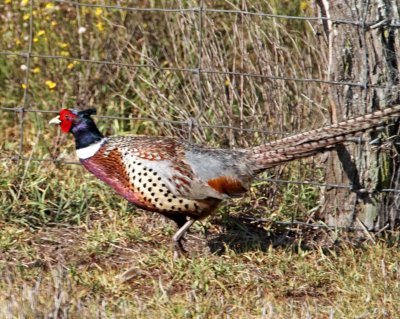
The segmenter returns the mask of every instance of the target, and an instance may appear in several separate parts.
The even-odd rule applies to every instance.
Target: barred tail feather
[[[248,149],[255,163],[255,170],[262,170],[296,159],[305,157],[331,149],[337,144],[342,143],[352,137],[359,135],[364,132],[375,128],[392,119],[400,116],[400,104],[392,107],[370,113],[347,120],[328,126],[291,136],[252,148]]]

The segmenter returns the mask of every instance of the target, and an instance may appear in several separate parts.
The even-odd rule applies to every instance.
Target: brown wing
[[[242,164],[237,164],[237,158],[232,155],[232,151],[227,151],[215,149],[209,149],[191,145],[170,138],[148,137],[135,136],[137,137],[118,137],[109,139],[108,144],[109,151],[117,147],[124,156],[132,156],[135,158],[140,159],[141,163],[150,169],[156,171],[170,191],[174,194],[185,198],[196,199],[203,199],[211,197],[221,199],[240,195],[248,189],[249,183],[249,169],[244,169]],[[242,170],[246,170],[245,174]]]

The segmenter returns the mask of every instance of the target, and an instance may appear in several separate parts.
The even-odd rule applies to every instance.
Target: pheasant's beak
[[[60,124],[61,122],[60,117],[59,115],[55,117],[49,121],[49,124]]]

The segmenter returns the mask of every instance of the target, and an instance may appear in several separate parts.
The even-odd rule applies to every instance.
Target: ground
[[[23,223],[23,218],[0,221],[0,279],[0,317],[92,318],[270,318],[395,318],[400,316],[398,301],[400,297],[398,232],[386,233],[387,238],[366,237],[353,233],[330,230],[323,227],[315,228],[252,221],[246,205],[241,209],[232,204],[222,208],[215,216],[195,225],[184,243],[188,252],[187,256],[174,259],[170,241],[175,229],[175,225],[157,214],[137,210],[110,194],[112,204],[108,211],[99,200],[88,200],[81,220],[73,222]]]

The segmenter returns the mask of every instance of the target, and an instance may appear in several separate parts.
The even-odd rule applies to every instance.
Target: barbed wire
[[[280,184],[286,184],[307,185],[315,187],[334,188],[338,188],[347,189],[350,191],[358,193],[363,194],[369,193],[370,194],[382,192],[387,192],[400,193],[400,189],[394,189],[386,188],[373,190],[361,189],[354,189],[352,184],[341,184],[323,183],[315,181],[295,180],[289,180],[274,178],[256,178],[254,182],[264,182]],[[49,162],[51,162],[62,165],[81,165],[81,163],[77,161],[73,161],[54,158],[25,157],[21,157],[17,154],[12,156],[0,156],[0,160],[23,161]]]
[[[196,7],[168,8],[154,8],[126,7],[117,5],[95,4],[69,0],[50,0],[55,3],[81,7],[87,7],[138,12],[196,14],[198,37],[197,63],[195,68],[173,67],[168,67],[152,64],[133,64],[114,61],[87,59],[80,57],[74,57],[37,53],[32,50],[33,32],[33,13],[34,7],[33,0],[29,0],[29,39],[27,51],[0,51],[1,56],[18,56],[26,59],[25,65],[24,90],[22,104],[17,106],[1,106],[0,110],[19,113],[20,127],[20,139],[17,154],[10,156],[1,156],[1,160],[27,161],[50,162],[67,165],[80,165],[79,162],[54,158],[29,157],[24,155],[24,113],[58,113],[58,110],[43,110],[31,107],[35,106],[29,102],[29,86],[30,62],[32,58],[45,59],[53,59],[92,64],[109,65],[128,68],[148,68],[158,70],[162,72],[183,72],[197,75],[199,89],[198,94],[199,112],[192,118],[175,121],[160,119],[138,117],[110,116],[97,116],[98,118],[124,120],[148,121],[178,125],[186,125],[188,132],[188,141],[192,141],[192,131],[194,127],[216,129],[229,129],[244,132],[262,133],[268,135],[286,136],[288,133],[218,124],[199,124],[198,120],[205,109],[202,88],[203,74],[212,74],[260,78],[273,81],[290,81],[354,87],[365,89],[380,88],[385,88],[385,85],[376,85],[370,84],[365,76],[361,77],[362,81],[355,82],[349,81],[337,81],[314,78],[306,78],[282,76],[275,76],[266,74],[209,69],[202,67],[202,53],[205,15],[218,14],[234,14],[244,16],[278,19],[286,19],[313,22],[329,21],[335,24],[345,24],[353,27],[357,27],[367,31],[379,28],[400,28],[400,23],[394,19],[386,19],[370,21],[366,21],[366,15],[359,21],[329,18],[321,16],[294,16],[273,14],[242,9],[226,9],[212,8],[205,6],[203,0],[199,0]],[[255,182],[267,182],[271,183],[307,185],[315,187],[342,188],[358,194],[364,193],[385,192],[400,193],[399,189],[386,188],[372,191],[356,189],[349,185],[322,183],[315,181],[293,180],[286,180],[274,178],[259,178]],[[358,144],[360,155],[362,150],[360,141]],[[355,209],[358,196],[357,194],[354,204]],[[312,224],[307,224],[311,227],[316,227]],[[399,86],[394,84],[393,88]]]
[[[87,63],[116,66],[130,68],[146,68],[155,69],[161,71],[184,72],[195,74],[214,74],[225,75],[242,76],[260,78],[271,80],[276,80],[302,82],[306,82],[335,85],[357,87],[365,89],[366,88],[385,88],[383,85],[367,84],[360,82],[339,81],[318,79],[281,76],[276,76],[253,73],[231,71],[215,70],[196,68],[163,67],[155,65],[143,64],[132,64],[112,61],[100,60],[95,60],[61,56],[59,55],[49,55],[25,52],[0,51],[0,55],[20,56],[24,57],[31,56],[29,57],[48,59],[57,59],[69,61],[74,61],[82,63]],[[394,87],[398,87],[398,85],[394,85]]]
[[[260,12],[243,10],[223,9],[210,8],[206,7],[201,2],[198,7],[176,8],[152,8],[132,7],[128,7],[116,5],[109,5],[99,4],[83,3],[78,1],[66,0],[53,0],[53,2],[77,6],[97,8],[121,10],[139,12],[152,12],[175,13],[221,13],[228,14],[245,15],[281,19],[311,21],[329,21],[336,24],[344,24],[361,27],[376,28],[383,26],[383,25],[397,28],[400,27],[400,23],[398,23],[388,20],[360,21],[337,19],[320,16],[319,17],[307,16],[297,16],[283,15]]]

